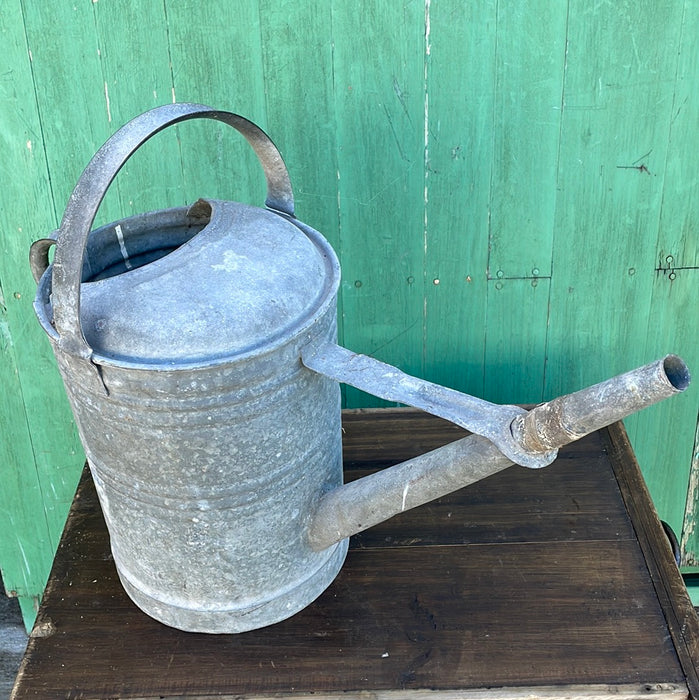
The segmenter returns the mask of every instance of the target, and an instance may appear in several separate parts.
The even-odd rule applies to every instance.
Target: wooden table
[[[558,461],[541,471],[513,467],[450,496],[403,514],[354,538],[346,565],[332,586],[312,605],[286,622],[242,635],[189,634],[165,627],[140,612],[121,590],[110,554],[106,531],[89,475],[80,482],[42,605],[14,690],[13,700],[29,698],[313,697],[372,698],[599,698],[699,697],[699,626],[621,424],[614,425],[562,450]],[[409,409],[345,412],[345,461],[348,480],[461,437],[460,428]]]

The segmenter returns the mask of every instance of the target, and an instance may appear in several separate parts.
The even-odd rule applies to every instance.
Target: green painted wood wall
[[[70,190],[92,154],[125,121],[148,108],[175,100],[203,102],[246,115],[267,130],[283,152],[296,190],[298,216],[326,234],[340,255],[344,273],[339,310],[343,343],[421,376],[500,402],[537,402],[677,351],[699,375],[698,271],[699,183],[699,3],[694,0],[554,0],[289,1],[81,0],[46,2],[4,0],[0,20],[0,213],[0,383],[0,564],[7,589],[19,596],[29,625],[45,582],[83,459],[51,353],[32,313],[33,285],[27,263],[28,244],[57,226]],[[211,123],[188,123],[163,133],[143,148],[120,174],[102,206],[99,222],[209,196],[261,203],[263,186],[255,159],[233,131]],[[694,385],[684,395],[629,420],[627,426],[659,512],[682,538],[684,564],[699,564],[699,463],[696,437],[699,389]],[[348,389],[347,405],[375,405],[370,397]]]

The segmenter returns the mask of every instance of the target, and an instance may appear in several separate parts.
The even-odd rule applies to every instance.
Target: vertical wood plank
[[[694,372],[694,383],[682,395],[647,409],[625,420],[630,439],[654,500],[664,520],[668,522],[679,537],[683,531],[683,527],[692,459],[692,440],[678,439],[680,435],[689,436],[693,434],[699,412],[699,388],[696,384],[696,372],[699,367],[699,338],[696,314],[689,309],[696,309],[699,277],[695,270],[677,270],[672,280],[667,272],[654,275],[652,300],[648,321],[648,329],[644,341],[644,352],[649,361],[669,353],[679,354]],[[676,309],[677,313],[668,313],[668,309]]]
[[[3,132],[3,167],[7,169],[4,181],[3,217],[14,225],[3,230],[0,270],[10,331],[37,464],[43,490],[49,525],[55,547],[77,481],[81,457],[63,389],[48,342],[35,319],[32,307],[35,290],[28,263],[28,250],[32,241],[49,233],[56,225],[49,183],[51,179],[42,141],[46,130],[37,108],[37,100],[33,92],[37,59],[27,44],[21,11],[18,3],[11,14],[9,10],[2,16],[17,23],[3,26],[6,39],[3,45],[13,68],[2,94]],[[59,511],[54,518],[51,513],[56,507]]]
[[[451,3],[434,2],[429,5],[429,47],[427,69],[427,109],[425,195],[426,200],[425,323],[425,374],[430,380],[478,395],[483,393],[484,372],[483,368],[491,172],[493,135],[493,119],[496,1],[485,0],[456,7]]]
[[[179,102],[197,102],[238,113],[266,129],[265,88],[261,49],[259,9],[256,1],[233,5],[225,0],[214,0],[204,3],[187,0],[174,2],[165,0],[173,75],[173,99]],[[238,201],[264,206],[265,178],[256,157],[245,140],[229,127],[209,121],[198,120],[177,126],[181,147],[183,175],[186,197],[191,203],[201,196]]]
[[[49,173],[43,142],[44,132],[34,91],[37,56],[33,64],[21,2],[6,2],[0,15],[0,41],[9,70],[0,77],[0,142],[3,189],[0,212],[6,224],[0,231],[0,322],[1,390],[2,458],[0,462],[4,508],[0,560],[6,585],[20,594],[27,626],[32,622],[35,601],[41,594],[80,472],[83,459],[62,386],[48,342],[34,317],[32,306],[35,288],[28,266],[28,253],[30,242],[49,233],[56,225]]]
[[[313,3],[281,4],[272,0],[260,0],[260,16],[264,81],[274,88],[265,91],[269,134],[281,151],[290,176],[294,193],[296,217],[323,234],[338,253],[341,248],[338,197],[338,171],[335,104],[333,86],[333,23],[331,3]],[[344,341],[342,324],[338,327],[339,341]],[[338,301],[338,316],[342,317],[342,297]]]
[[[44,586],[53,552],[40,481],[37,473],[32,444],[16,361],[2,289],[0,285],[0,388],[0,432],[4,438],[0,442],[0,476],[3,486],[0,490],[0,565],[5,590],[28,600],[39,597]]]
[[[170,62],[167,19],[163,3],[148,3],[94,2],[95,22],[105,94],[109,99],[109,125],[112,133],[136,116],[154,107],[172,102],[172,78]],[[120,171],[107,196],[115,201],[114,208],[122,217],[184,204],[181,158],[176,130],[171,128],[142,145]]]
[[[699,80],[699,48],[696,41],[696,32],[699,25],[699,6],[693,2],[685,2],[681,24],[678,31],[679,43],[672,109],[668,132],[668,144],[657,247],[657,273],[654,282],[646,348],[649,357],[672,351],[680,354],[694,371],[695,385],[679,400],[663,404],[626,421],[634,447],[662,516],[680,537],[683,565],[696,566],[699,562],[699,531],[696,526],[699,519],[699,463],[698,438],[692,443],[690,437],[693,427],[699,431],[699,392],[696,385],[696,369],[699,365],[699,331],[696,312],[699,275],[699,182],[692,158],[688,156],[687,145],[696,138],[699,121],[699,104],[696,87]]]
[[[544,0],[529,0],[523,3],[499,3],[496,29],[495,106],[494,110],[489,269],[491,277],[528,277],[551,276],[551,254],[556,196],[556,166],[560,132],[561,102],[564,73],[568,7],[566,2],[551,3]]]
[[[559,164],[559,193],[557,205],[545,398],[573,389],[655,359],[647,335],[653,332],[649,321],[660,308],[654,306],[657,259],[655,247],[647,243],[657,238],[664,189],[669,127],[673,117],[677,56],[683,16],[682,4],[671,2],[620,5],[596,7],[571,1]],[[654,427],[655,446],[638,441],[640,463],[661,516],[676,524],[681,507],[667,499],[685,500],[677,491],[686,488],[687,462],[672,462],[672,470],[679,470],[685,480],[683,486],[670,485],[667,465],[674,459],[684,459],[671,445],[662,450],[661,427]],[[635,426],[650,419],[641,415],[627,422],[634,436],[640,435]],[[680,408],[658,407],[655,417]]]
[[[68,198],[82,171],[96,151],[114,131],[109,115],[108,93],[102,71],[99,44],[97,35],[94,3],[89,2],[73,3],[23,3],[26,20],[26,33],[31,57],[37,104],[41,122],[41,133],[46,154],[54,203],[56,221],[60,221]],[[119,218],[118,197],[110,196],[101,208],[97,221],[103,223]]]
[[[294,188],[297,217],[322,233],[335,248],[339,247],[339,224],[337,194],[337,145],[335,127],[335,105],[333,97],[333,29],[331,4],[301,3],[289,6],[271,0],[260,0],[260,12],[264,81],[274,88],[266,90],[266,111],[270,135],[282,153]]]
[[[695,142],[699,128],[699,43],[696,38],[699,27],[699,4],[690,0],[684,2],[682,22],[678,30],[679,40],[677,73],[674,83],[673,103],[669,128],[666,172],[658,242],[658,266],[671,270],[676,267],[699,268],[699,176],[694,158],[689,157],[687,146]]]
[[[361,4],[361,11],[353,4],[338,2],[333,4],[334,69],[337,124],[340,219],[340,254],[343,270],[342,296],[344,341],[350,349],[372,355],[411,373],[422,373],[423,309],[422,279],[424,262],[424,130],[425,13],[423,3],[395,4],[369,0]],[[377,405],[378,401],[348,388],[347,405]]]
[[[564,91],[552,281],[546,395],[551,396],[603,378],[644,362],[643,351],[655,264],[655,252],[646,242],[656,237],[661,202],[668,123],[671,115],[678,29],[681,21],[681,6],[673,2],[649,2],[595,7],[577,0],[570,3],[566,77]]]
[[[503,279],[489,281],[487,293],[488,322],[485,349],[485,361],[484,398],[499,403],[539,403],[543,398],[545,353],[550,280],[546,279]]]

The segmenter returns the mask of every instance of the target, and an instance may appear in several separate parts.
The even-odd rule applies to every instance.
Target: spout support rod
[[[305,366],[324,375],[387,400],[406,404],[443,418],[475,434],[484,436],[497,445],[498,449],[514,462],[529,467],[544,467],[556,458],[555,450],[535,452],[523,449],[514,438],[510,427],[514,418],[527,412],[518,406],[494,404],[479,398],[411,376],[394,367],[365,355],[358,354],[330,342],[317,347],[311,347],[301,356]]]
[[[513,462],[490,441],[482,436],[470,435],[446,446],[336,488],[322,497],[308,529],[309,545],[318,552],[345,538],[362,531],[399,513],[435,499],[511,466]],[[538,406],[525,415],[514,418],[511,427],[513,436],[522,447],[534,453],[546,452],[560,447],[655,403],[685,390],[690,382],[689,372],[684,362],[674,354],[660,360],[577,392]]]

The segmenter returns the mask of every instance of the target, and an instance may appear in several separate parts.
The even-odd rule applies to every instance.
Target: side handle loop
[[[53,232],[52,236],[35,241],[30,248],[29,258],[30,266],[34,280],[38,284],[43,274],[49,266],[49,251],[56,243],[55,234],[58,232]]]

